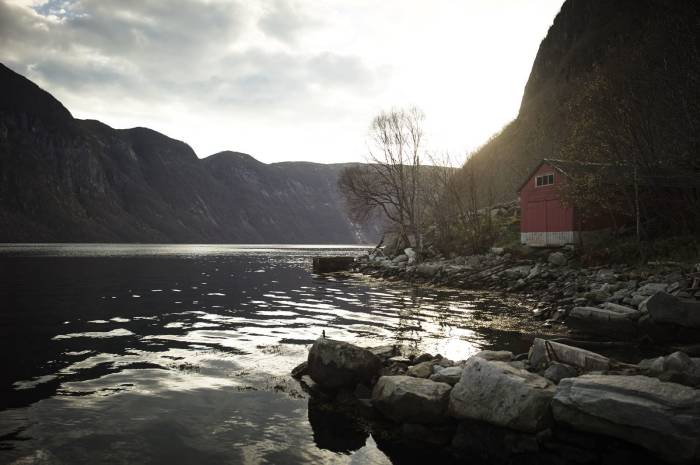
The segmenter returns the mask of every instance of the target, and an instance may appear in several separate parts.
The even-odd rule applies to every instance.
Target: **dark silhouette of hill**
[[[258,243],[371,243],[379,237],[377,225],[357,226],[347,218],[337,187],[337,177],[343,166],[306,163],[264,164],[243,153],[222,152],[200,160],[187,144],[146,128],[114,129],[98,121],[75,119],[61,103],[33,83],[0,64],[0,238],[0,242],[33,242]]]

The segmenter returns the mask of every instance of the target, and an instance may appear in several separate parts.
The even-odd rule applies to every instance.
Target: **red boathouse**
[[[648,199],[652,197],[661,199],[660,207],[672,212],[682,212],[687,206],[687,197],[696,198],[700,192],[700,178],[693,173],[681,172],[661,166],[638,176],[633,165],[615,165],[607,163],[596,163],[565,160],[543,159],[518,190],[521,210],[521,244],[538,247],[557,246],[580,243],[581,232],[607,229],[615,226],[634,223],[635,214],[633,209],[629,215],[614,214],[601,208],[584,212],[575,206],[566,205],[561,196],[562,190],[570,180],[578,176],[592,174],[611,184],[611,196],[617,195],[614,188],[624,185],[631,187],[636,184],[640,195]]]
[[[521,210],[521,244],[538,247],[559,246],[578,242],[580,231],[577,220],[575,208],[564,204],[561,198],[561,189],[568,180],[566,173],[562,166],[568,163],[564,161],[544,159],[521,186],[518,192]]]

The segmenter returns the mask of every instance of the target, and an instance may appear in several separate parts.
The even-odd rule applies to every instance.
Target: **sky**
[[[143,125],[190,144],[200,158],[225,150],[245,152],[264,162],[302,160],[328,163],[366,160],[368,130],[373,117],[383,110],[416,106],[425,112],[426,151],[449,154],[458,163],[517,115],[523,90],[540,44],[564,0],[49,0],[0,0],[0,61],[38,84],[58,98],[77,118],[97,119],[118,129]]]

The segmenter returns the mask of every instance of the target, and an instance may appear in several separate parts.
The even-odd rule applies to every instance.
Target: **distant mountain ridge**
[[[200,160],[187,144],[146,128],[114,129],[98,121],[75,119],[59,101],[30,81],[0,63],[0,242],[279,243],[372,243],[379,237],[379,225],[360,226],[352,223],[346,214],[337,185],[338,174],[346,164],[329,165],[301,162],[265,164],[246,154],[225,151]]]

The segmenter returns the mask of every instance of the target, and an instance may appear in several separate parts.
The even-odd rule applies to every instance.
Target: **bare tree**
[[[421,158],[424,133],[422,127],[424,115],[417,107],[407,109],[396,109],[381,113],[373,119],[369,132],[367,164],[347,168],[340,174],[339,185],[353,218],[359,221],[364,221],[377,210],[381,211],[391,223],[399,237],[420,252],[423,246],[421,225],[422,221],[421,180]]]
[[[441,252],[479,253],[491,246],[495,238],[495,231],[490,212],[493,199],[490,182],[479,176],[475,164],[468,160],[460,170],[453,167],[457,165],[448,153],[428,155],[432,165],[423,170],[425,190],[424,194],[426,222],[430,226],[426,228],[432,242]]]

